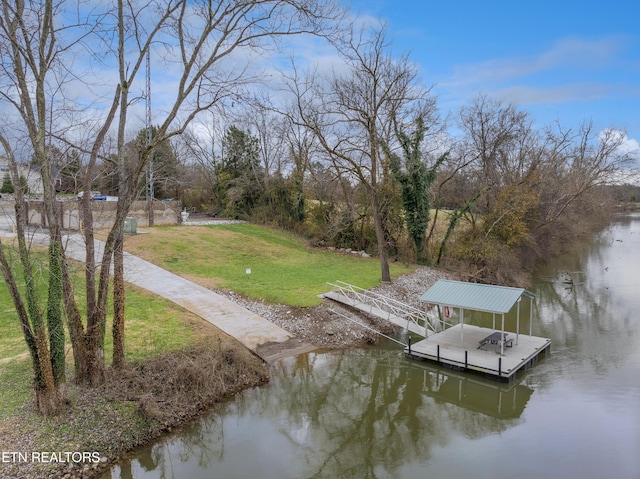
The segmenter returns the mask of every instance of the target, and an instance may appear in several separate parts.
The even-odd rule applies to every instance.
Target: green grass
[[[192,345],[197,335],[197,327],[208,327],[208,324],[169,301],[142,290],[132,287],[128,287],[126,295],[125,348],[127,361],[136,361],[168,351],[180,350]],[[110,359],[112,352],[111,315],[107,321],[107,333],[105,339],[105,354]]]
[[[379,260],[372,258],[361,258],[307,247],[303,240],[281,232],[249,224],[201,227],[168,227],[154,228],[150,234],[127,238],[125,245],[127,251],[141,256],[180,275],[198,280],[203,284],[232,290],[251,298],[295,306],[311,306],[319,304],[321,300],[316,296],[328,290],[327,282],[339,280],[354,284],[363,288],[370,288],[378,284],[381,276]],[[392,277],[409,272],[414,268],[394,262],[391,266]],[[247,274],[248,267],[252,273]]]
[[[206,331],[208,324],[169,301],[155,296],[143,290],[129,286],[126,293],[125,349],[127,361],[135,361],[154,356],[166,351],[184,349],[191,345],[201,331]],[[0,278],[0,369],[0,420],[13,414],[16,408],[31,398],[32,390],[30,380],[33,376],[31,361],[15,310],[4,281]],[[111,315],[108,315],[105,339],[105,355],[109,363],[112,352]],[[75,281],[76,293],[80,292],[83,285],[82,266],[76,265]],[[45,269],[39,268],[44,272],[39,276],[42,300],[41,307],[45,307],[46,303],[42,294],[47,275]],[[72,373],[72,360],[71,353],[67,353],[67,374]],[[37,253],[36,258],[40,265],[44,257],[44,253]],[[84,309],[84,302],[78,297],[79,306]],[[67,344],[71,343],[67,332]]]
[[[215,286],[232,290],[252,298],[262,298],[269,302],[300,306],[311,306],[321,302],[317,295],[327,290],[327,282],[342,280],[368,289],[379,283],[380,267],[377,259],[367,259],[309,248],[303,240],[284,233],[252,225],[244,224],[212,227],[170,227],[154,228],[151,234],[128,237],[125,245],[128,250],[179,274],[196,279],[208,286]],[[174,304],[130,285],[127,290],[125,349],[128,361],[137,361],[171,350],[183,349],[192,344],[199,334],[207,334],[207,324]],[[4,282],[0,278],[0,420],[13,414],[16,408],[31,398],[32,392],[30,381],[32,375],[30,359],[13,305]],[[46,254],[40,251],[36,256],[41,293],[46,291]],[[81,296],[84,278],[82,265],[75,265],[74,280],[80,308],[85,308]],[[109,363],[112,354],[111,319],[109,314],[105,337],[105,354]],[[412,271],[411,267],[396,263],[391,266],[392,276]],[[68,371],[72,370],[72,357],[68,354]],[[251,275],[246,274],[246,268],[251,268]]]
[[[30,358],[25,357],[18,359],[13,359],[7,362],[0,363],[0,421],[1,421],[13,415],[16,409],[22,405],[32,397],[33,390],[31,380],[33,377],[33,371]]]

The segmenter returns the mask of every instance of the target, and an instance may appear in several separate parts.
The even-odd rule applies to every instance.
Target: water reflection
[[[503,431],[517,423],[533,391],[521,381],[507,385],[406,359],[400,350],[379,348],[304,355],[278,364],[273,370],[271,386],[248,391],[231,404],[170,438],[143,449],[136,457],[117,466],[110,477],[132,478],[153,477],[209,477],[213,471],[217,477],[296,477],[392,477],[401,466],[416,459],[428,460],[433,447],[442,447],[448,443],[452,435],[462,434],[470,438],[478,438]]]
[[[499,382],[480,380],[474,374],[457,373],[433,366],[424,366],[423,391],[427,396],[432,397],[438,401],[453,404],[500,419],[519,418],[523,412],[528,401],[533,393],[533,389],[522,383],[522,379],[507,384]]]
[[[637,318],[640,307],[640,296],[635,279],[631,280],[631,275],[640,265],[640,229],[638,220],[628,216],[603,232],[589,245],[548,265],[540,271],[539,280],[536,286],[540,299],[537,303],[536,315],[540,320],[540,334],[553,339],[552,351],[563,358],[555,364],[557,374],[574,378],[588,377],[591,381],[593,372],[600,377],[631,362],[637,367],[638,360],[640,324]],[[557,279],[564,271],[571,271],[576,281],[571,285]]]

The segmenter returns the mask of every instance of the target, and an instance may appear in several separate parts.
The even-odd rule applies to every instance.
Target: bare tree
[[[625,139],[624,132],[612,129],[606,129],[596,134],[592,122],[585,122],[576,130],[564,130],[558,124],[555,129],[547,128],[545,132],[545,141],[541,156],[541,166],[539,170],[540,215],[538,222],[537,229],[556,223],[563,217],[564,213],[585,195],[600,186],[614,183],[619,177],[619,171],[632,161],[629,153],[621,149]]]
[[[382,186],[391,179],[387,159],[382,151],[381,139],[388,142],[393,128],[393,116],[403,117],[412,109],[414,114],[433,105],[428,89],[420,88],[416,68],[405,55],[397,59],[392,56],[385,38],[385,29],[381,27],[376,29],[352,34],[347,42],[339,47],[341,55],[346,67],[346,71],[335,71],[328,75],[313,74],[303,81],[295,75],[289,81],[291,90],[296,96],[297,110],[293,120],[313,131],[321,147],[337,172],[343,178],[361,185],[365,188],[369,197],[371,215],[375,230],[382,281],[390,281],[386,236],[386,228],[382,197]]]
[[[503,185],[519,181],[529,173],[536,166],[534,154],[538,144],[537,134],[532,127],[533,121],[527,112],[518,109],[513,105],[505,105],[485,95],[479,95],[469,105],[461,109],[458,125],[464,133],[464,155],[470,155],[473,160],[477,176],[481,181],[476,190],[490,186],[496,191]],[[490,209],[493,196],[485,195],[486,209]]]
[[[244,115],[245,119],[243,122],[257,138],[259,143],[259,155],[264,175],[263,186],[268,189],[269,177],[281,177],[285,166],[283,164],[285,156],[284,147],[284,143],[281,137],[283,118],[275,113],[259,105],[252,105],[249,111]]]
[[[65,379],[63,318],[62,313],[62,276],[65,269],[58,206],[53,178],[53,161],[46,141],[51,135],[49,105],[63,86],[63,82],[55,80],[65,76],[64,57],[67,51],[81,44],[90,28],[87,23],[67,17],[62,20],[61,5],[50,0],[39,2],[9,1],[3,0],[1,4],[0,29],[0,50],[3,78],[12,88],[0,90],[1,102],[12,107],[27,135],[29,148],[41,174],[42,180],[46,222],[49,228],[49,272],[46,313],[46,330],[40,305],[35,290],[30,250],[27,246],[25,230],[24,190],[18,185],[16,200],[16,216],[20,262],[27,287],[25,307],[3,247],[0,244],[0,262],[6,282],[9,287],[31,355],[35,374],[34,386],[38,410],[44,414],[56,414],[62,406],[61,386]],[[9,158],[15,185],[19,184],[16,160],[9,136],[3,132],[0,136],[0,141]],[[51,74],[54,70],[61,73],[57,77]],[[48,80],[53,76],[53,89]],[[72,31],[76,33],[75,37],[66,34]],[[52,96],[50,103],[46,95]]]
[[[47,0],[27,4],[23,1],[2,0],[2,51],[2,67],[16,87],[17,95],[5,92],[2,99],[15,107],[27,132],[34,155],[40,164],[45,192],[45,203],[51,239],[50,260],[53,273],[50,292],[57,292],[58,305],[63,298],[68,319],[76,366],[76,380],[95,386],[103,381],[105,365],[103,348],[111,269],[114,265],[114,367],[124,364],[124,295],[122,239],[124,223],[151,155],[158,145],[182,133],[199,114],[242,93],[240,87],[249,80],[247,69],[239,64],[240,52],[265,52],[277,38],[300,34],[331,35],[343,11],[331,0],[251,0],[247,1],[165,0],[154,2],[116,1],[114,5],[98,6],[88,14],[79,6],[67,9],[64,0]],[[53,68],[59,66],[64,72],[63,54],[70,58],[76,53],[87,54],[95,61],[103,60],[106,68],[115,67],[117,79],[109,85],[98,75],[89,91],[112,91],[105,96],[97,92],[94,100],[107,105],[100,120],[95,122],[90,146],[79,145],[73,136],[59,134],[60,139],[88,155],[81,205],[86,249],[86,328],[80,313],[62,251],[59,227],[57,222],[55,192],[51,184],[51,163],[47,160],[45,138],[51,134],[47,120],[57,114],[56,105],[45,100],[54,93],[47,79],[55,77]],[[154,123],[158,125],[156,135],[133,161],[125,161],[130,108],[133,103],[132,88],[139,77],[144,58],[152,47],[159,52],[168,71],[177,71],[172,93],[165,94],[166,106]],[[89,191],[109,133],[117,131],[117,150],[119,183],[118,200],[114,225],[108,233],[102,257],[97,257]],[[66,24],[72,11],[79,17],[75,24],[84,24],[84,29],[73,30]],[[51,302],[50,315],[54,315],[55,302]],[[76,82],[87,80],[74,75]],[[57,83],[55,91],[65,90]]]
[[[488,191],[477,210],[481,215],[481,221],[476,221],[467,207],[472,226],[459,238],[464,244],[457,259],[462,259],[468,269],[477,269],[474,278],[499,282],[514,280],[513,272],[526,270],[538,259],[558,250],[563,244],[579,235],[591,232],[607,219],[606,197],[600,187],[614,181],[630,157],[621,148],[625,137],[623,132],[609,129],[596,133],[591,123],[584,124],[577,129],[565,129],[558,125],[536,130],[528,113],[484,96],[480,96],[461,111],[459,125],[464,134],[453,155],[469,164],[462,181],[449,183],[451,197],[464,201],[476,192]]]
[[[304,33],[329,34],[340,14],[331,0],[301,0],[294,2],[278,0],[254,0],[246,2],[227,0],[213,4],[204,0],[167,2],[162,10],[153,11],[150,7],[143,7],[154,15],[154,29],[148,34],[136,20],[141,18],[141,11],[133,11],[129,4],[118,3],[118,62],[120,74],[120,116],[118,122],[118,150],[121,159],[127,121],[128,89],[135,78],[143,59],[156,36],[167,35],[175,46],[175,53],[167,51],[166,62],[177,62],[182,72],[177,81],[171,105],[158,124],[157,131],[147,148],[141,151],[138,162],[127,169],[121,167],[121,187],[114,226],[109,233],[101,266],[95,324],[103,324],[106,319],[106,299],[111,254],[114,258],[115,271],[114,294],[116,305],[114,312],[114,344],[114,364],[123,364],[123,348],[124,308],[124,285],[122,278],[122,242],[124,221],[134,198],[134,187],[144,172],[150,155],[158,144],[182,133],[198,114],[227,99],[232,100],[237,97],[239,89],[246,81],[246,69],[229,69],[225,61],[237,51],[244,49],[266,49],[273,38]],[[101,328],[95,328],[90,343],[97,352],[102,341]],[[134,56],[127,55],[127,48],[132,48]],[[127,22],[131,22],[131,28],[127,28]],[[130,30],[136,34],[129,37]]]
[[[294,124],[288,116],[280,123],[281,129],[281,134],[288,150],[288,156],[293,164],[293,169],[291,173],[291,177],[293,181],[295,198],[295,208],[294,212],[296,221],[303,221],[305,217],[305,172],[309,172],[313,181],[317,184],[319,181],[315,169],[311,167],[311,160],[317,147],[313,133],[308,129]],[[321,195],[316,195],[321,204],[324,199]]]
[[[197,202],[198,208],[206,207],[210,213],[216,210],[218,202],[216,194],[217,170],[222,154],[222,139],[225,131],[225,122],[223,118],[223,112],[213,110],[211,116],[211,120],[201,120],[200,124],[188,128],[181,136],[176,139],[177,156],[181,158],[186,168],[191,174],[190,187],[182,202],[189,206],[196,206],[193,202]]]

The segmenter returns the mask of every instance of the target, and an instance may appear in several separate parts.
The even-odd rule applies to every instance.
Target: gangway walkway
[[[437,314],[421,310],[404,303],[368,290],[363,289],[342,281],[337,281],[333,283],[327,283],[333,289],[321,296],[352,307],[372,316],[389,321],[394,324],[426,338],[431,334],[443,331],[453,325],[440,319]]]

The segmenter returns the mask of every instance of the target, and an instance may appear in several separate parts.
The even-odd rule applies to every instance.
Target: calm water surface
[[[272,368],[272,381],[267,387],[252,389],[238,396],[236,400],[191,426],[137,452],[130,458],[113,467],[103,478],[463,478],[523,478],[640,479],[640,215],[623,218],[587,245],[539,270],[534,290],[539,296],[532,334],[552,338],[551,354],[508,386],[405,358],[399,346],[391,343],[365,349],[305,355],[281,362]],[[574,279],[574,285],[562,281],[568,271]]]

